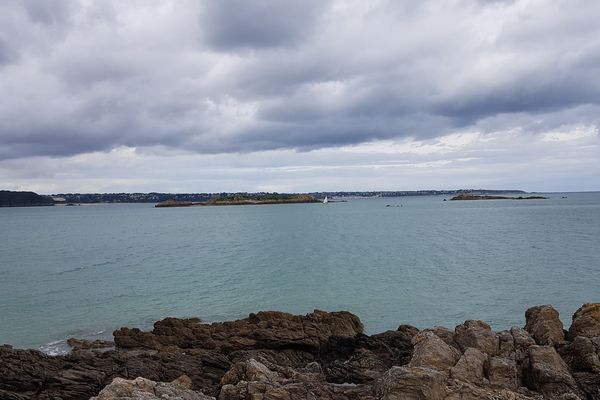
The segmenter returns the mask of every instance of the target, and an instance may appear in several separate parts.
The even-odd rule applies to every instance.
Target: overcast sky
[[[600,190],[600,2],[571,0],[526,1],[272,0],[185,0],[137,1],[3,0],[0,4],[0,189],[33,190],[42,193],[77,192],[164,191],[190,192],[249,191],[388,190],[475,188],[511,188],[535,191]]]

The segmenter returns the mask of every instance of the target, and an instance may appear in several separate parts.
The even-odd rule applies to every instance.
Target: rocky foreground
[[[568,331],[564,330],[557,311],[548,305],[530,308],[526,313],[526,326],[494,333],[485,322],[470,320],[452,330],[440,327],[422,330],[403,324],[396,330],[370,336],[363,334],[363,327],[358,317],[346,312],[315,312],[302,317],[278,312],[261,312],[239,321],[205,324],[196,319],[169,318],[156,322],[151,332],[122,328],[114,332],[114,348],[106,350],[107,343],[99,342],[71,341],[74,351],[66,356],[51,357],[34,350],[19,350],[6,346],[0,347],[0,399],[90,399],[104,400],[149,399],[219,400],[366,399],[491,399],[499,400],[554,399],[600,399],[600,304],[586,304],[575,313]]]

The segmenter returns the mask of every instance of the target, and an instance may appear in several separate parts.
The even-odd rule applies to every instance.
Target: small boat
[[[322,202],[323,204],[327,204],[328,202],[328,198],[326,195]]]

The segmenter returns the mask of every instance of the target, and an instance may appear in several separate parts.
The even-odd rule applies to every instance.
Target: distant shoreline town
[[[481,196],[503,194],[523,194],[528,192],[521,190],[459,189],[454,190],[426,190],[404,191],[336,191],[301,193],[249,192],[192,193],[161,193],[157,192],[143,193],[62,193],[47,195],[42,195],[28,191],[10,191],[4,190],[0,191],[0,207],[46,206],[61,205],[89,204],[124,203],[152,203],[156,204],[170,201],[178,203],[206,203],[213,202],[217,199],[244,198],[265,199],[283,199],[295,196],[313,196],[311,202],[325,198],[363,198],[421,196],[430,196],[437,195],[454,196],[467,193],[473,195]]]

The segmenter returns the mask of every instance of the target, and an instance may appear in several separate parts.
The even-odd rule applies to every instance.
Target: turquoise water
[[[549,302],[560,310],[564,323],[582,303],[600,300],[600,193],[552,194],[549,200],[507,201],[443,202],[441,197],[424,197],[351,200],[346,203],[154,209],[152,204],[0,209],[0,342],[22,347],[37,347],[72,336],[105,336],[121,325],[147,327],[154,321],[165,316],[197,316],[209,322],[242,317],[253,311],[273,309],[305,314],[316,308],[328,310],[349,310],[359,315],[370,333],[396,328],[401,322],[423,327],[442,325],[451,327],[473,317],[487,321],[497,329],[523,324],[526,307]],[[384,207],[387,203],[403,207]]]

